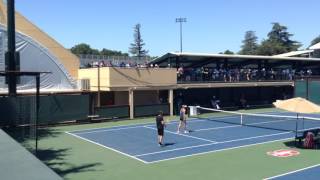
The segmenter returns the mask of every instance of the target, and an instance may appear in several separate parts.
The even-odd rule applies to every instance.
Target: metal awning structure
[[[310,50],[312,49],[308,50],[294,51],[293,51],[286,53],[275,55],[272,57],[292,57],[301,56],[305,56],[309,57],[310,53],[314,52],[314,50]]]
[[[185,67],[196,67],[209,66],[213,63],[227,63],[231,65],[237,66],[238,65],[243,67],[252,64],[267,63],[271,67],[276,67],[288,64],[292,64],[294,62],[305,64],[312,67],[316,63],[320,63],[320,58],[315,58],[293,57],[281,57],[269,56],[247,55],[238,55],[216,54],[202,53],[176,52],[172,52],[164,55],[150,62],[150,64],[156,64],[162,67],[166,67],[169,65],[172,67],[177,67],[182,64]]]
[[[320,48],[320,42],[318,43],[313,45],[308,48],[314,50],[319,50]]]

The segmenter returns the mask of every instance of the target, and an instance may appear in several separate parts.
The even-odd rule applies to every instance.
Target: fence
[[[159,111],[161,111],[165,114],[163,115],[168,115],[170,113],[169,110],[169,104],[165,103],[166,104],[161,104],[143,105],[136,105],[134,108],[134,115],[135,117],[148,116],[156,115]]]
[[[294,96],[297,97],[302,97],[307,99],[317,104],[320,104],[320,92],[319,94],[320,88],[320,78],[318,77],[316,78],[308,78],[301,80],[299,80],[295,81],[295,85]]]

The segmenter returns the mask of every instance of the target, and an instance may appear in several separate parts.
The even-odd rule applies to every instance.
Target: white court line
[[[92,131],[80,132],[76,133],[78,132],[72,132],[75,134],[87,134],[94,133],[103,132],[116,131],[128,129],[139,128],[145,127],[143,126],[132,126],[130,127],[118,128],[114,129],[112,128],[101,130]]]
[[[159,163],[159,162],[171,160],[178,159],[186,157],[190,157],[199,155],[208,154],[210,153],[223,151],[235,149],[246,147],[248,147],[258,145],[270,143],[274,142],[287,140],[292,139],[292,137],[290,138],[286,138],[277,140],[269,141],[264,142],[260,143],[251,144],[240,146],[229,148],[222,149],[210,151],[198,153],[182,156],[179,156],[171,158],[163,159],[155,161],[152,161],[147,164]]]
[[[70,133],[73,133],[85,131],[95,130],[108,129],[120,127],[136,126],[141,126],[151,124],[153,123],[132,123],[134,124],[121,125],[105,127],[91,128],[80,130],[67,131]]]
[[[320,166],[320,164],[316,164],[316,165],[311,166],[301,169],[297,169],[299,170],[292,171],[282,174],[276,176],[270,177],[263,179],[264,180],[269,180],[280,177],[284,176],[298,172],[313,168],[319,166]]]
[[[82,134],[93,133],[109,131],[113,131],[129,129],[134,128],[143,127],[147,125],[153,125],[156,123],[143,123],[139,124],[135,124],[123,125],[108,127],[97,128],[87,129],[82,130],[68,131],[68,132],[76,134]],[[200,122],[204,122],[209,120],[203,120],[195,119],[191,118],[193,119],[189,119],[188,123]],[[175,120],[166,124],[176,124],[180,122],[176,120]],[[95,131],[90,131],[90,130],[94,130]],[[124,128],[121,128],[122,126]],[[218,118],[221,119],[223,118]],[[120,128],[118,128],[119,126]]]
[[[279,120],[277,121],[266,121],[257,123],[253,123],[241,125],[225,126],[220,127],[208,128],[194,130],[194,132],[203,131],[212,130],[223,129],[228,128],[232,128],[246,126],[261,124],[274,123],[285,121],[289,121],[287,120]]]
[[[107,129],[120,127],[133,126],[141,126],[155,124],[151,122],[147,122],[149,123],[135,123],[124,125],[120,125],[107,127],[91,128],[81,130],[77,130],[69,131],[67,132],[74,133],[81,131],[85,131],[94,130],[104,129],[109,128]],[[233,118],[234,116],[217,117],[211,116],[210,117],[203,117],[201,120],[200,118],[193,117],[195,118],[191,118],[187,119],[190,120],[187,122],[197,122],[210,121],[210,119],[208,118],[224,119]],[[272,114],[283,113],[287,113],[285,112],[266,112],[263,114]],[[179,120],[172,120],[169,124],[174,124],[179,123]],[[203,119],[204,118],[206,118],[207,119]],[[258,112],[257,114],[259,114]]]
[[[152,125],[155,123],[151,123],[141,123],[125,125],[114,126],[110,127],[95,128],[85,129],[83,130],[67,131],[71,133],[82,134],[95,133],[100,132],[104,132],[121,130],[130,129],[134,128],[143,127],[146,125]],[[209,117],[205,119],[190,118],[187,122],[190,123],[202,122],[211,121],[225,123],[227,123],[228,122],[218,121],[213,120],[216,119],[228,119],[236,117],[234,116],[227,116],[225,117]],[[175,120],[166,124],[175,124],[179,123],[179,120]],[[267,123],[273,123],[271,122],[259,122],[261,123],[257,123],[247,124],[249,125]],[[210,118],[214,118],[215,119],[210,119]],[[95,131],[90,131],[90,130],[94,130]],[[282,121],[287,121],[285,120],[284,120]],[[122,126],[124,128],[121,128]],[[275,122],[277,122],[276,120]],[[230,127],[232,127],[231,125]],[[119,126],[120,128],[118,128]],[[198,129],[197,131],[199,131]],[[208,129],[209,131],[209,128]],[[84,131],[86,132],[83,132]]]
[[[203,131],[212,130],[223,129],[227,128],[242,127],[242,125],[234,125],[232,126],[224,126],[220,127],[208,128],[201,129],[193,130],[195,132]]]
[[[282,132],[284,133],[279,133],[264,135],[251,137],[245,138],[237,139],[226,141],[218,142],[217,144],[227,143],[232,142],[245,140],[249,140],[253,139],[262,138],[266,137],[275,136],[279,135],[293,133],[291,132]]]
[[[81,139],[94,144],[108,149],[118,153],[124,155],[133,159],[137,160],[146,164],[147,164],[149,163],[145,161],[136,157],[125,153],[112,148],[101,144],[90,140],[74,134],[68,132],[64,132],[66,133],[77,138]]]
[[[163,153],[175,151],[179,150],[190,149],[199,147],[208,146],[215,144],[217,143],[207,143],[209,144],[204,144],[191,146],[179,148],[171,149],[169,150],[159,151],[148,153],[135,155],[133,156],[139,157],[149,155],[151,155]]]
[[[182,134],[166,130],[165,131],[165,132],[173,134],[182,136],[191,138],[200,140],[209,142],[214,143],[216,143],[216,141],[212,141],[207,139],[197,137],[184,134]],[[158,129],[152,127],[146,126],[143,126],[144,128],[156,130]]]
[[[292,132],[284,132],[282,133],[271,134],[265,135],[257,136],[245,138],[236,139],[227,141],[224,141],[212,143],[199,145],[192,146],[180,148],[173,149],[161,151],[156,151],[156,152],[141,154],[135,155],[133,156],[139,157],[149,155],[164,153],[169,152],[180,150],[187,149],[191,149],[199,147],[214,145],[223,144],[238,141],[248,140],[262,138],[267,137],[280,135],[284,134],[288,134]]]
[[[311,127],[313,128],[301,129],[299,130],[298,128],[298,132],[301,132],[314,129],[320,128],[320,127]]]

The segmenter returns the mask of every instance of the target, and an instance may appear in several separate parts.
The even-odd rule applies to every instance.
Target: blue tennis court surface
[[[192,131],[189,133],[176,133],[178,122],[174,121],[167,124],[164,137],[165,147],[159,147],[157,143],[157,131],[154,123],[123,126],[113,127],[109,128],[91,129],[79,131],[67,132],[70,134],[77,137],[95,144],[112,150],[145,163],[151,163],[206,153],[242,147],[270,142],[282,140],[295,137],[295,133],[291,131],[286,131],[269,128],[261,128],[250,126],[245,126],[221,122],[213,121],[209,119],[193,119],[188,121],[188,128]],[[280,127],[288,122],[279,120],[275,121],[267,121],[264,119],[260,120],[257,120],[252,124],[257,125],[263,125],[271,123],[275,126]],[[229,116],[225,117],[216,117],[213,119],[233,120],[238,121],[238,117]],[[317,124],[310,123],[309,125],[307,122],[302,125],[307,128],[314,128]]]
[[[286,173],[281,175],[276,176],[265,179],[266,180],[303,180],[317,180],[319,179],[320,169],[320,164],[313,166],[298,170],[291,172]]]

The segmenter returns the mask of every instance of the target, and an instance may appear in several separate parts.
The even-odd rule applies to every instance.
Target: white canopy
[[[315,50],[316,49],[320,49],[320,42],[316,44],[314,44],[314,45],[309,47],[309,49]]]
[[[40,86],[41,90],[56,91],[68,91],[72,90],[76,88],[76,83],[65,68],[56,57],[52,55],[47,48],[42,45],[31,38],[19,32],[16,32],[16,49],[20,54],[20,71],[31,71],[52,72],[49,74],[42,74],[40,78]],[[5,53],[7,50],[7,33],[6,27],[0,24],[0,71],[5,71]],[[26,77],[22,77],[20,83],[17,88],[18,90],[23,91],[34,90],[35,86],[35,82],[34,78]],[[6,91],[7,87],[7,84],[5,84],[5,78],[0,76],[0,91]]]

